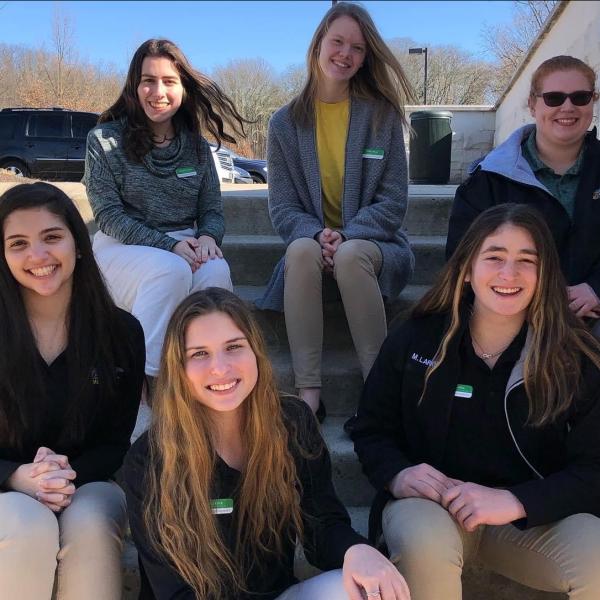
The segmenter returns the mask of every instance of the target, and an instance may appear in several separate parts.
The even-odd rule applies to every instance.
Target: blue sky
[[[314,29],[330,5],[331,1],[186,1],[89,1],[69,2],[0,0],[0,42],[34,47],[51,47],[53,14],[57,8],[70,17],[74,26],[74,43],[80,57],[94,63],[108,63],[124,71],[135,48],[146,39],[152,37],[167,37],[179,44],[194,66],[209,73],[217,66],[224,65],[231,59],[263,57],[279,71],[291,64],[304,63],[306,50]],[[363,1],[363,5],[369,10],[384,38],[411,37],[421,44],[454,44],[485,58],[490,58],[484,51],[481,35],[483,24],[506,23],[511,20],[513,1]]]

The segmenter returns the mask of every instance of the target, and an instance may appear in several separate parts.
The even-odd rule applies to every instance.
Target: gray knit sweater
[[[405,234],[401,230],[407,206],[407,170],[401,119],[391,105],[352,97],[348,135],[346,145],[344,185],[342,204],[343,227],[340,231],[346,239],[361,239],[373,241],[381,250],[383,262],[378,279],[382,295],[389,298],[396,297],[407,283],[414,269],[414,257]],[[286,105],[275,113],[271,119],[268,132],[269,210],[274,227],[287,245],[301,237],[312,238],[324,228],[319,163],[316,148],[314,127],[300,128],[292,118],[290,106]],[[261,308],[283,310],[284,262],[283,257],[276,266],[265,295],[257,304]],[[383,154],[381,159],[371,158]]]
[[[219,182],[209,145],[202,137],[183,130],[167,148],[154,148],[139,164],[131,161],[125,155],[122,140],[124,121],[101,123],[88,134],[84,181],[96,222],[100,230],[125,244],[143,245],[171,250],[178,241],[164,233],[195,227],[195,236],[210,235],[220,246],[224,233],[224,220]],[[181,169],[190,168],[193,175],[181,178]]]

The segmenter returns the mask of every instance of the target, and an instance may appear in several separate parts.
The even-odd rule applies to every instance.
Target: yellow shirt
[[[333,103],[326,103],[316,100],[316,134],[317,148],[320,170],[322,197],[322,203],[325,226],[338,229],[342,227],[342,203],[344,179],[346,143],[349,123],[349,98],[341,102]]]

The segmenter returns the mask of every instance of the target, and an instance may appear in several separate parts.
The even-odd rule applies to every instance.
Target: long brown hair
[[[383,99],[393,106],[401,118],[404,125],[409,126],[404,111],[404,105],[414,100],[414,93],[410,83],[397,59],[381,37],[369,13],[359,4],[347,2],[338,2],[328,10],[313,35],[307,54],[308,75],[306,84],[300,93],[291,103],[292,114],[296,123],[306,127],[312,122],[319,78],[321,71],[318,61],[322,41],[330,26],[338,17],[347,16],[355,20],[360,28],[366,43],[366,53],[363,65],[350,81],[350,94],[379,102]]]
[[[173,124],[177,132],[184,128],[199,135],[205,128],[213,136],[219,147],[223,140],[235,144],[236,139],[224,131],[225,125],[229,126],[232,131],[240,136],[245,137],[244,126],[248,121],[239,114],[232,101],[215,82],[193,68],[179,47],[168,39],[148,39],[136,50],[130,64],[123,90],[115,103],[100,115],[99,123],[126,118],[126,127],[124,135],[124,148],[128,157],[138,163],[153,148],[152,133],[148,120],[138,99],[137,91],[141,78],[143,60],[147,57],[161,57],[169,59],[180,76],[184,92],[181,106],[173,118]]]
[[[524,362],[524,380],[529,403],[529,420],[533,425],[540,426],[554,420],[571,406],[580,384],[582,354],[600,368],[600,345],[590,333],[583,322],[569,310],[566,283],[560,269],[558,254],[548,226],[537,210],[527,205],[508,203],[495,206],[481,213],[472,223],[434,284],[412,311],[415,317],[436,313],[450,313],[450,323],[435,355],[433,365],[428,368],[425,383],[446,357],[449,343],[461,328],[461,307],[472,290],[466,279],[485,239],[503,225],[510,224],[523,229],[531,236],[538,254],[537,286],[528,309],[527,321],[532,334],[532,343]]]
[[[279,397],[261,333],[248,308],[232,293],[220,288],[209,288],[191,295],[181,303],[173,315],[167,329],[153,407],[153,420],[149,430],[150,460],[147,497],[144,516],[151,543],[172,563],[199,598],[229,597],[228,591],[244,589],[246,576],[251,568],[259,566],[257,556],[281,557],[285,543],[302,536],[299,483],[294,461],[289,451],[288,431],[285,427]],[[190,322],[195,318],[216,312],[226,314],[244,334],[257,359],[258,377],[256,385],[243,404],[242,435],[246,457],[236,505],[236,544],[233,553],[229,552],[220,535],[209,504],[216,459],[212,435],[213,428],[209,412],[195,397],[185,373],[185,335]]]
[[[100,410],[110,410],[117,386],[116,369],[132,363],[135,350],[124,335],[124,326],[95,261],[88,231],[76,206],[64,192],[55,186],[44,182],[16,185],[0,195],[0,348],[0,446],[25,449],[48,427],[42,417],[52,409],[43,374],[40,370],[39,353],[18,283],[13,276],[6,260],[3,234],[6,221],[17,210],[45,209],[60,219],[74,238],[77,255],[73,276],[72,292],[67,314],[68,343],[65,353],[69,376],[64,383],[67,410],[61,424],[59,443],[64,446],[81,444],[92,419]],[[96,394],[92,382],[91,373],[95,373],[101,384]]]

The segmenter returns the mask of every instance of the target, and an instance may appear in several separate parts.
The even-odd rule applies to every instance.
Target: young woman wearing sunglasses
[[[569,56],[556,56],[542,63],[533,74],[528,105],[536,124],[521,127],[482,161],[468,179],[457,190],[451,216],[446,252],[448,257],[453,253],[468,227],[477,215],[490,206],[510,201],[535,206],[545,217],[555,240],[568,287],[570,309],[579,317],[598,319],[600,313],[600,217],[598,206],[600,191],[600,146],[595,130],[588,132],[593,116],[593,104],[599,97],[595,90],[596,74],[593,69],[579,59]]]

